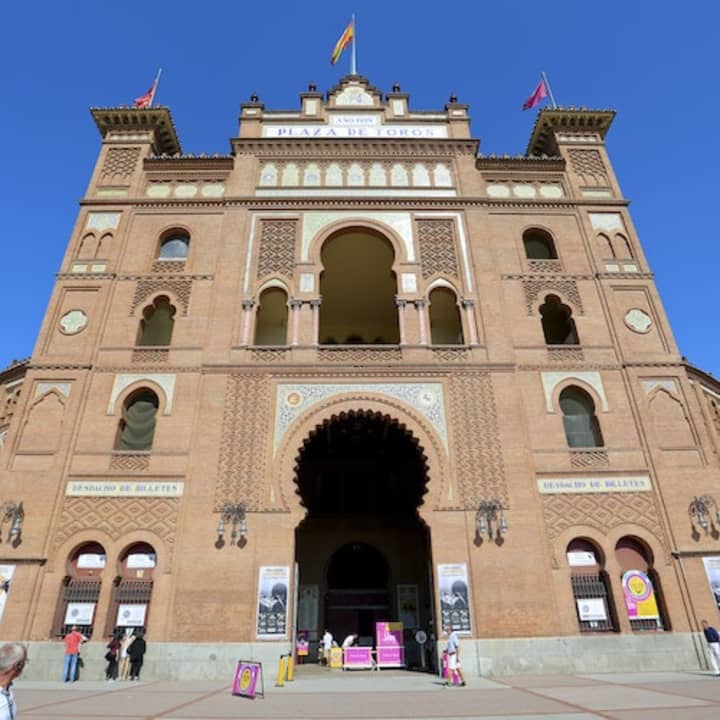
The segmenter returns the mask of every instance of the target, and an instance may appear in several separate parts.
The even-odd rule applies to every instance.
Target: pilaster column
[[[302,307],[303,301],[298,299],[291,299],[289,304],[291,315],[291,345],[295,346],[299,344],[299,329],[300,311]]]
[[[425,310],[426,303],[425,299],[420,298],[415,300],[414,302],[418,315],[419,323],[420,345],[428,345],[426,317]]]
[[[312,309],[313,345],[319,345],[319,316],[320,306],[322,302],[322,298],[319,298],[310,300],[310,305]]]
[[[469,336],[469,344],[473,346],[478,344],[477,328],[474,311],[474,300],[470,299],[463,299],[461,302],[462,307],[464,308]]]
[[[400,344],[403,345],[406,343],[405,318],[405,309],[407,302],[405,299],[396,298],[396,305],[398,309],[398,317],[400,340]]]
[[[249,337],[252,321],[252,313],[255,303],[254,299],[242,300],[242,307],[243,313],[242,318],[241,345],[246,347],[249,343]]]

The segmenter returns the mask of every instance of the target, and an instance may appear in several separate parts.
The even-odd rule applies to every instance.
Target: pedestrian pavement
[[[651,672],[497,677],[491,678],[467,677],[467,687],[444,688],[440,677],[398,670],[341,672],[315,666],[296,667],[295,680],[276,688],[274,671],[264,678],[265,695],[252,700],[231,695],[231,681],[160,681],[120,682],[80,681],[70,684],[46,681],[16,681],[13,689],[18,706],[17,720],[208,720],[277,718],[284,720],[383,720],[411,718],[415,720],[466,720],[479,717],[495,720],[592,720],[598,718],[617,720],[718,720],[720,716],[720,678],[701,672]]]

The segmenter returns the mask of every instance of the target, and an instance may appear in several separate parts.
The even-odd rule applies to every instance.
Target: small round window
[[[189,237],[182,235],[171,235],[162,242],[160,249],[160,260],[166,260],[183,259],[187,258],[189,246]]]

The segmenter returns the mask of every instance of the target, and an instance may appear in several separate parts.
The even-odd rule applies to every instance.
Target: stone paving
[[[198,681],[192,682],[148,681],[133,683],[82,681],[72,684],[44,681],[17,681],[14,690],[19,709],[18,720],[218,720],[244,718],[383,720],[393,718],[460,720],[485,717],[494,720],[589,720],[597,718],[620,720],[700,720],[720,718],[720,678],[700,672],[647,672],[643,673],[524,676],[493,678],[470,678],[466,688],[444,688],[439,678],[425,674],[397,671],[343,673],[313,666],[299,667],[294,681],[280,688],[274,686],[274,672],[265,678],[265,697],[252,700],[231,696],[229,682]]]

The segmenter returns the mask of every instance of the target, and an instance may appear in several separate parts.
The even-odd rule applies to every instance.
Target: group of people
[[[106,647],[105,659],[108,663],[105,671],[106,679],[111,682],[118,679],[123,680],[138,681],[147,645],[142,631],[136,630],[135,632],[117,633],[113,634]],[[63,682],[73,682],[78,679],[78,667],[80,660],[80,646],[89,639],[78,630],[77,626],[73,625],[63,639],[65,647],[62,678]]]
[[[320,659],[322,663],[328,666],[330,665],[330,655],[333,647],[338,647],[338,645],[329,629],[326,629],[322,637],[322,654]],[[344,650],[358,643],[358,634],[354,633],[350,633],[344,640],[340,647]]]

